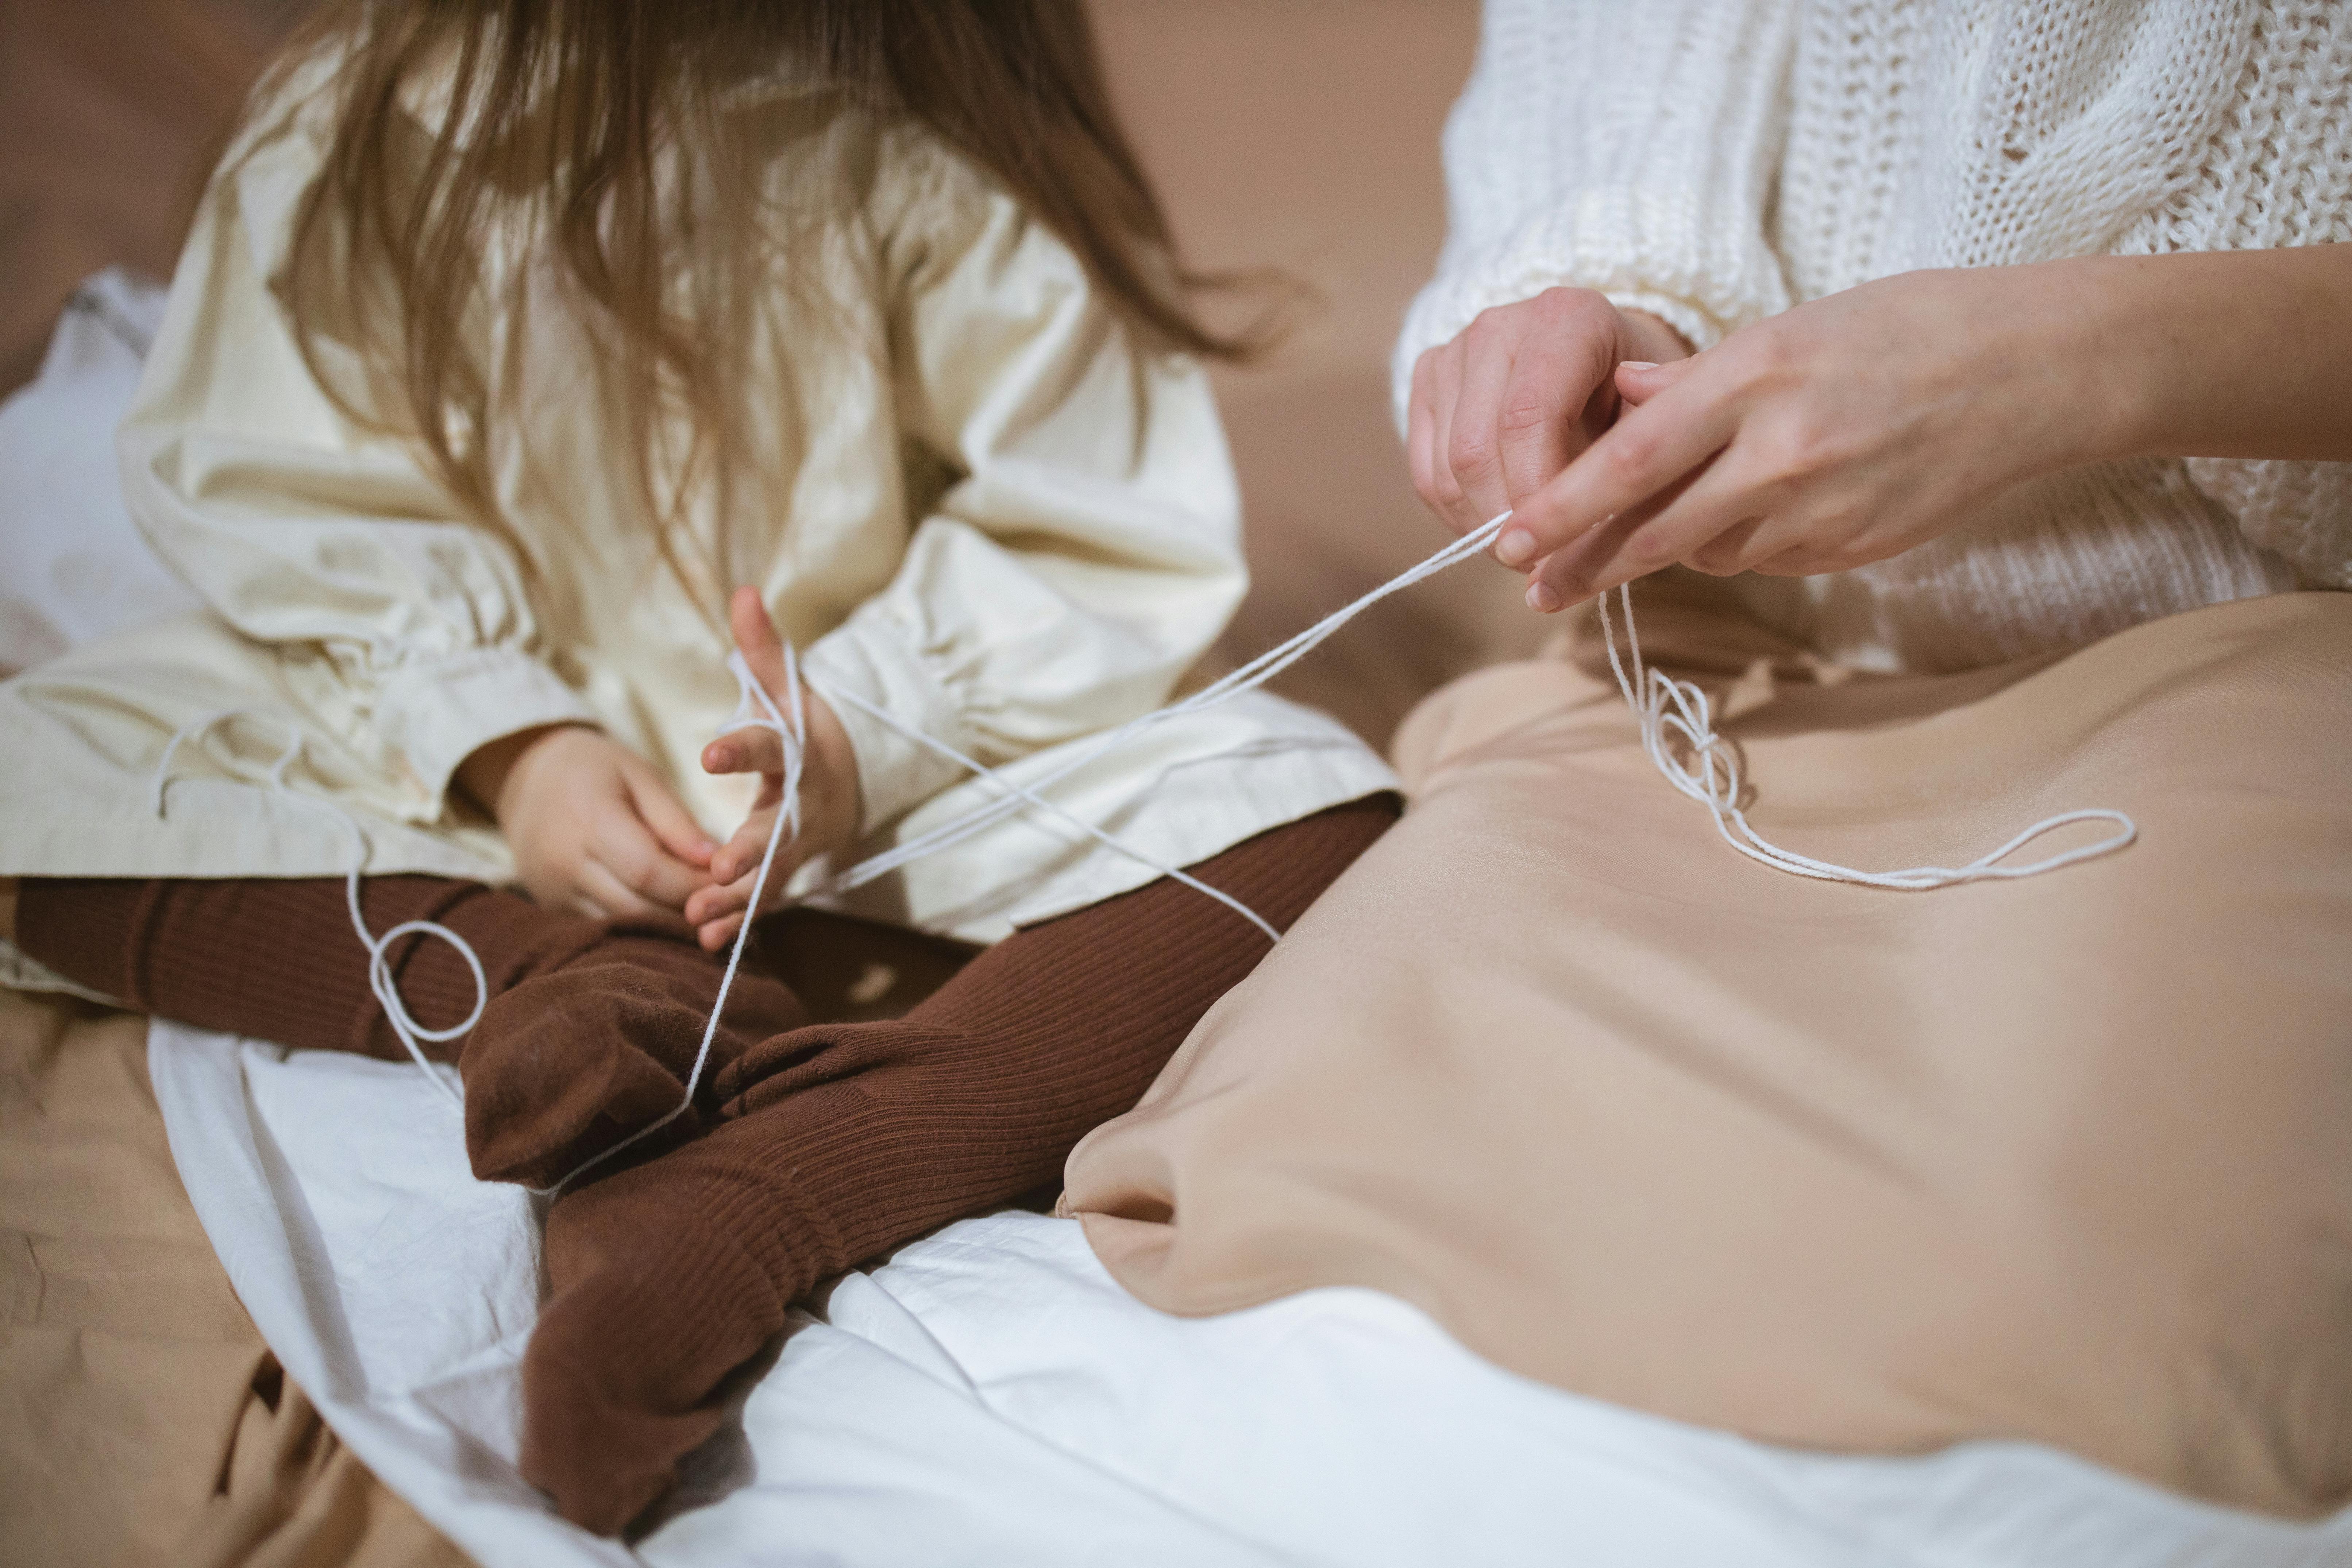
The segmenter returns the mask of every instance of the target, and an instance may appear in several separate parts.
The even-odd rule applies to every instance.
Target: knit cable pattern
[[[1487,0],[1478,60],[1444,134],[1452,222],[1436,275],[1410,309],[1395,357],[1400,422],[1412,361],[1487,309],[1568,284],[1662,316],[1698,347],[1792,304],[1914,268],[2010,264],[2085,254],[2158,254],[2352,241],[2352,4],[2298,0],[1759,0],[1738,5],[1676,0],[1628,7],[1599,0]],[[2141,620],[2225,600],[2311,584],[2352,588],[2352,464],[2196,459],[2104,464],[2011,492],[1933,544],[1860,571],[1798,580],[1738,579],[1752,608],[1835,658],[1885,668],[1955,669],[2084,641]]]

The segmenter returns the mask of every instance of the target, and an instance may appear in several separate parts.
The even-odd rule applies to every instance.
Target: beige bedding
[[[1632,1405],[1800,1446],[1911,1451],[1976,1435],[2030,1435],[2196,1494],[2294,1512],[2340,1503],[2352,1486],[2352,596],[2310,594],[2226,605],[2148,625],[2069,655],[1959,678],[1869,678],[1818,668],[1690,581],[1640,595],[1646,647],[1727,696],[1767,837],[1849,866],[1958,865],[2045,815],[2087,805],[2131,812],[2142,838],[2126,852],[2034,879],[1915,894],[1808,881],[1743,860],[1650,766],[1589,632],[1559,658],[1484,669],[1430,698],[1400,731],[1399,761],[1415,793],[1407,816],[1203,1021],[1138,1110],[1092,1134],[1068,1163],[1066,1199],[1112,1273],[1144,1300],[1177,1312],[1216,1312],[1318,1284],[1372,1285],[1423,1305],[1474,1349],[1523,1373]]]
[[[148,1082],[144,1018],[0,990],[0,1510],[14,1565],[150,1563],[175,1568],[439,1568],[467,1561],[357,1464],[282,1375],[228,1284],[179,1182]]]

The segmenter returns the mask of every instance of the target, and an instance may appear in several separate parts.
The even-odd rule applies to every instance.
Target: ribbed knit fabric
[[[1396,353],[1400,414],[1412,361],[1485,310],[1563,285],[1592,288],[1667,320],[1698,347],[1798,302],[1906,269],[2023,262],[2066,256],[2252,248],[2352,240],[2352,6],[2326,0],[1765,0],[1734,6],[1707,0],[1486,0],[1479,60],[1445,132],[1451,226],[1436,276],[1412,307]],[[1963,668],[2074,643],[2178,610],[2303,585],[2352,587],[2352,465],[2198,459],[2106,464],[2011,492],[1934,544],[1857,571],[1798,580],[1738,579],[1757,611],[1840,660],[1876,668]]]
[[[342,879],[159,879],[27,878],[20,882],[16,946],[66,977],[138,1009],[203,1027],[247,1033],[297,1047],[350,1051],[392,1059],[406,1055],[368,989],[368,955],[352,931]],[[572,951],[604,929],[593,920],[543,911],[520,896],[474,883],[425,876],[385,876],[362,881],[362,910],[376,931],[413,919],[446,923],[471,942],[489,970],[494,994],[548,965],[551,954]],[[463,960],[445,943],[418,937],[394,945],[392,968],[413,1015],[428,1028],[455,1025],[472,1009],[477,990]],[[442,1059],[456,1059],[457,1042],[425,1047]]]
[[[462,935],[484,963],[491,999],[478,1026],[460,1041],[427,1046],[428,1053],[457,1063],[465,1085],[467,1150],[477,1176],[542,1186],[677,1105],[716,992],[720,962],[677,933],[542,910],[524,898],[478,884],[415,875],[364,879],[362,909],[377,931],[411,920],[436,921]],[[21,883],[18,944],[65,976],[163,1016],[290,1045],[406,1059],[368,985],[367,957],[350,927],[342,879],[26,879]],[[472,1010],[477,993],[469,969],[447,943],[421,936],[394,944],[392,971],[412,1015],[430,1027],[457,1024]],[[808,1021],[791,990],[754,963],[739,976],[712,1051],[714,1070],[759,1041]],[[686,1140],[709,1124],[718,1099],[714,1072],[691,1113],[664,1131],[665,1144]]]
[[[721,1073],[724,1125],[703,1138],[559,1199],[549,1217],[545,1258],[553,1294],[526,1353],[523,1471],[572,1520],[604,1532],[618,1531],[671,1487],[677,1459],[717,1427],[721,1384],[782,1328],[789,1305],[815,1283],[960,1215],[1001,1204],[1055,1179],[1069,1151],[1090,1128],[1131,1106],[1208,1006],[1265,956],[1264,935],[1223,907],[1167,879],[1023,932],[987,951],[902,1021],[803,1027],[761,1044]],[[1284,928],[1395,819],[1391,798],[1343,805],[1258,836],[1190,869]]]
[[[1051,1183],[1079,1136],[1132,1105],[1204,1010],[1265,956],[1265,936],[1225,907],[1165,879],[1011,937],[983,952],[901,1020],[816,1026],[774,970],[806,966],[809,952],[761,955],[765,927],[734,984],[692,1114],[557,1200],[549,1215],[546,1262],[554,1294],[526,1355],[523,1471],[578,1523],[617,1531],[670,1488],[677,1460],[720,1419],[712,1392],[782,1327],[785,1309],[814,1283],[956,1217]],[[437,878],[388,876],[362,883],[371,927],[434,919],[465,936],[486,965],[493,999],[454,1058],[466,1084],[467,1144],[477,1174],[545,1185],[677,1105],[716,993],[722,964],[678,935],[546,911],[514,894]],[[179,1020],[310,1047],[403,1057],[368,987],[366,956],[349,926],[341,879],[142,880],[26,879],[20,885],[17,944],[68,979]],[[1284,928],[1395,819],[1392,795],[1330,809],[1251,838],[1191,869]],[[446,944],[424,939],[396,947],[394,970],[413,1013],[430,1026],[461,1020],[476,999],[470,973]]]

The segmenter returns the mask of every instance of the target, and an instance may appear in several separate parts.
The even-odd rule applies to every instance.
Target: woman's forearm
[[[2064,350],[2075,358],[2090,459],[2149,456],[2352,461],[2352,244],[2284,249],[2069,259],[2040,266],[2080,315]]]

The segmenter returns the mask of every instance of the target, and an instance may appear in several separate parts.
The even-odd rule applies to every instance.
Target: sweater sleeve
[[[296,110],[260,121],[238,141],[206,191],[176,270],[164,320],[118,440],[127,505],[159,557],[242,637],[272,647],[285,688],[355,756],[397,785],[412,820],[437,820],[456,769],[480,744],[540,723],[593,720],[592,708],[544,660],[541,629],[514,551],[463,513],[404,438],[355,422],[313,376],[277,286],[297,205],[320,157],[316,103],[297,78]]]
[[[1637,6],[1596,0],[1486,0],[1477,60],[1444,132],[1450,228],[1435,275],[1409,310],[1391,367],[1401,424],[1413,362],[1428,348],[1448,342],[1484,310],[1529,298],[1557,285],[1597,289],[1620,306],[1656,313],[1701,350],[1739,327],[1788,307],[1790,291],[1769,240],[1774,174],[1787,119],[1786,83],[1794,36],[1795,0],[1648,0]]]
[[[873,210],[893,316],[891,353],[900,429],[916,464],[944,478],[919,514],[893,579],[811,647],[810,669],[821,683],[853,693],[992,767],[1156,708],[1222,630],[1246,588],[1237,488],[1205,374],[1192,362],[1139,352],[1073,254],[1019,204],[945,148],[908,135],[889,155]],[[866,827],[878,826],[961,777],[961,769],[853,708],[838,711],[856,752]]]
[[[2190,458],[2187,468],[2199,489],[2231,511],[2246,538],[2284,558],[2307,583],[2330,588],[2352,590],[2352,462]]]

